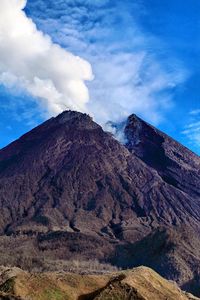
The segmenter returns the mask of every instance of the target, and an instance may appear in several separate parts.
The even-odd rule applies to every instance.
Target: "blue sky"
[[[83,62],[75,65],[77,73],[64,73],[57,69],[53,71],[49,66],[51,60],[63,55],[60,49],[56,55],[50,54],[43,63],[42,59],[39,64],[40,72],[36,69],[37,56],[30,65],[30,72],[22,73],[26,80],[26,84],[19,84],[19,80],[12,80],[5,73],[14,72],[15,77],[19,77],[19,62],[15,59],[16,68],[10,67],[9,63],[5,64],[4,73],[1,69],[1,61],[5,62],[5,49],[0,49],[0,71],[5,75],[0,77],[0,147],[4,146],[55,113],[57,109],[50,102],[49,95],[43,94],[48,90],[43,84],[44,93],[38,92],[39,85],[30,86],[27,82],[31,76],[42,78],[43,83],[56,82],[56,75],[62,81],[61,74],[67,78],[73,76],[73,99],[76,90],[81,91],[76,98],[80,99],[75,108],[81,106],[80,110],[86,110],[102,125],[108,120],[120,121],[130,114],[135,113],[173,137],[200,155],[200,17],[200,2],[196,0],[107,0],[60,0],[56,1],[38,0],[28,0],[25,9],[25,14],[37,25],[37,29],[50,36],[53,44],[58,44],[64,49],[76,56],[81,56],[91,67],[94,76],[93,80],[88,66]],[[17,43],[20,55],[19,61],[25,58],[25,50],[35,46],[39,42],[34,39],[34,33],[31,42],[27,43],[27,38],[23,42],[23,52]],[[15,49],[9,39],[7,51],[12,59]],[[69,90],[64,90],[60,88],[55,91],[61,93],[63,97],[69,94]],[[90,97],[89,103],[87,96],[83,82],[87,87]],[[13,6],[15,1],[24,2],[23,0],[11,0]],[[21,22],[18,18],[16,13],[16,22]],[[83,70],[80,75],[78,67]],[[40,100],[43,95],[46,101]],[[64,101],[61,108],[66,106]],[[69,100],[66,105],[70,107]]]

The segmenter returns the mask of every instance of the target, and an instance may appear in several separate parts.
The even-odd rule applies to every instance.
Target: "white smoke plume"
[[[63,49],[58,45],[53,43],[50,37],[38,30],[32,20],[28,18],[23,10],[26,5],[27,0],[0,0],[0,83],[8,86],[16,84],[36,98],[42,106],[43,105],[50,115],[54,115],[59,113],[65,109],[72,109],[82,111],[86,111],[86,105],[89,99],[89,93],[85,81],[94,79],[90,64],[86,61],[70,53]]]

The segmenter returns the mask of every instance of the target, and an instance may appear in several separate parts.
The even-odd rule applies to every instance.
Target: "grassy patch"
[[[56,288],[52,289],[46,289],[43,294],[43,298],[41,299],[48,300],[67,300],[66,295],[64,295],[64,293],[58,289]]]

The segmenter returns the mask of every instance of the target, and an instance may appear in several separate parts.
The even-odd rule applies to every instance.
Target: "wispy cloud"
[[[117,121],[134,112],[144,117],[155,124],[158,124],[163,118],[166,110],[170,109],[173,105],[173,92],[176,86],[184,82],[188,75],[186,71],[179,62],[169,59],[168,61],[152,52],[152,45],[157,45],[157,48],[162,47],[162,43],[154,37],[146,34],[141,30],[137,20],[138,14],[143,13],[143,8],[135,0],[134,3],[126,1],[88,1],[72,0],[51,2],[42,0],[38,1],[29,0],[28,10],[40,28],[51,35],[53,40],[72,52],[82,56],[92,63],[95,79],[88,84],[91,96],[91,100],[87,105],[89,111],[95,118],[98,122],[103,123],[109,120]]]
[[[182,132],[182,136],[183,134],[188,140],[191,145],[196,145],[194,146],[200,147],[200,109],[195,109],[197,110],[191,110],[189,114],[190,116],[188,124],[187,124]]]
[[[133,112],[142,116],[147,120],[157,125],[164,117],[166,111],[173,107],[173,92],[176,86],[184,82],[188,75],[186,71],[178,61],[166,60],[152,51],[152,45],[162,48],[162,43],[154,37],[146,34],[141,30],[137,18],[139,14],[143,13],[143,7],[135,1],[130,1],[92,0],[59,0],[55,1],[35,0],[29,0],[24,13],[22,9],[26,6],[26,1],[20,0],[2,0],[0,15],[0,83],[6,85],[12,92],[16,93],[15,86],[30,93],[32,97],[16,97],[9,106],[12,111],[17,107],[16,118],[21,106],[20,117],[27,121],[29,116],[31,123],[37,111],[47,111],[49,116],[68,108],[88,112],[102,125],[109,120],[120,121]],[[91,64],[95,76],[94,80],[90,81],[93,77],[91,69]],[[37,109],[33,104],[34,98],[37,104]]]
[[[190,110],[190,115],[191,115],[195,116],[200,114],[200,109],[196,109],[191,111]]]

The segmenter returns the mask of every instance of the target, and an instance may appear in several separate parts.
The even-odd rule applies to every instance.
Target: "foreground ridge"
[[[110,275],[82,275],[66,273],[62,272],[58,273],[31,273],[25,272],[17,268],[10,269],[6,268],[1,268],[0,273],[1,278],[0,293],[0,299],[21,300],[29,299],[36,300],[53,300],[58,299],[63,300],[67,299],[72,300],[84,300],[88,299],[93,300],[100,300],[113,299],[126,300],[130,299],[135,300],[167,300],[196,300],[200,299],[193,296],[180,290],[177,285],[164,279],[152,270],[144,267],[140,267],[133,270],[109,274]]]

